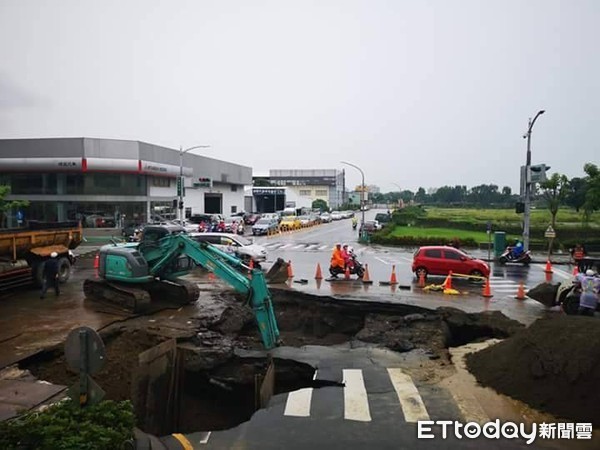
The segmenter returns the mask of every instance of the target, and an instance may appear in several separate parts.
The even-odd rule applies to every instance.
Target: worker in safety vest
[[[579,273],[584,271],[583,263],[583,259],[587,256],[586,255],[585,249],[582,244],[578,243],[572,251],[572,257],[573,259],[575,264],[577,264]]]

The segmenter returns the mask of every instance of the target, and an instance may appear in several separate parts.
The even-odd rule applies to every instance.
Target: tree
[[[574,208],[578,213],[583,206],[585,202],[587,189],[587,181],[583,178],[575,177],[569,181],[568,191],[565,200],[565,204],[573,208]]]
[[[600,169],[594,164],[588,163],[584,165],[584,171],[587,175],[586,179],[587,188],[585,196],[585,201],[583,205],[584,215],[585,219],[589,220],[593,212],[600,209]]]
[[[6,216],[8,212],[12,209],[16,209],[28,206],[30,202],[26,201],[20,201],[22,200],[12,201],[6,200],[5,197],[10,194],[10,186],[6,186],[0,185],[0,227],[2,227],[5,222]]]
[[[312,209],[318,209],[322,211],[328,211],[329,209],[326,201],[321,199],[317,199],[312,202]]]
[[[560,206],[563,202],[568,192],[568,178],[564,175],[553,173],[552,176],[545,181],[540,183],[540,193],[546,201],[552,217],[551,225],[554,228],[556,224],[556,216]]]
[[[423,187],[419,187],[414,199],[416,203],[425,203],[427,199],[427,195],[425,190]]]

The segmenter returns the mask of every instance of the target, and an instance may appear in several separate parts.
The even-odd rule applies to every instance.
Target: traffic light
[[[525,209],[525,203],[521,202],[517,202],[515,207],[515,211],[517,214],[524,213]]]
[[[183,177],[179,176],[181,177],[177,177],[177,194],[178,196],[182,196],[183,194],[183,190],[182,192],[183,186]]]
[[[545,182],[547,179],[546,173],[551,167],[544,164],[539,164],[537,165],[532,165],[530,168],[531,173],[530,175],[531,183],[536,183]]]

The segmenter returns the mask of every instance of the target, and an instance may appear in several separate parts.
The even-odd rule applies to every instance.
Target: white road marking
[[[567,272],[560,269],[553,268],[554,273],[559,276],[565,279],[570,279],[574,276],[573,275]]]
[[[198,442],[201,444],[207,444],[211,434],[211,432],[207,432],[205,436]]]
[[[317,249],[322,250],[323,250],[329,247],[327,245],[323,245],[321,246]]]
[[[398,396],[404,414],[406,422],[416,422],[420,420],[430,420],[429,416],[422,399],[410,376],[402,372],[402,370],[398,368],[388,368],[388,374]]]
[[[293,250],[303,248],[307,245],[303,244],[298,244],[300,245],[296,245],[291,249]]]
[[[295,244],[286,244],[280,247],[278,248],[281,249],[285,249],[293,246]]]
[[[391,265],[393,263],[387,262],[388,261],[382,259],[378,257],[376,257],[374,258],[381,262],[387,265]]]
[[[319,244],[310,244],[305,248],[308,250],[313,250],[317,248]]]
[[[296,391],[289,392],[284,413],[285,416],[304,417],[310,416],[311,398],[312,398],[313,388],[303,388]]]
[[[368,399],[363,377],[361,369],[343,369],[344,397],[344,419],[367,422],[371,421]]]
[[[401,256],[400,259],[401,259],[408,262],[412,263],[413,261],[413,259],[412,258],[406,257]]]

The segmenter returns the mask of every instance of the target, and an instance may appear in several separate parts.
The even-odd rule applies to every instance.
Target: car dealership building
[[[0,185],[9,185],[11,190],[8,200],[28,200],[30,206],[23,208],[24,220],[56,221],[81,220],[85,227],[120,226],[130,223],[144,223],[157,218],[176,218],[178,206],[177,179],[180,173],[180,151],[138,141],[86,138],[50,138],[46,139],[0,139]],[[184,153],[182,168],[185,184],[183,208],[186,217],[199,213],[231,215],[244,209],[244,185],[252,185],[252,168],[189,153]],[[7,215],[5,226],[16,226],[16,210]]]

